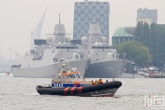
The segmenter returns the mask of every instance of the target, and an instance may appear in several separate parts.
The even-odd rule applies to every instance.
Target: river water
[[[145,98],[143,97],[151,95],[151,97],[155,96],[159,96],[160,97],[158,101],[160,101],[160,103],[159,107],[161,107],[165,110],[165,106],[162,105],[163,100],[162,97],[165,96],[165,79],[137,78],[119,78],[114,79],[122,82],[122,86],[119,88],[114,97],[85,97],[63,96],[40,95],[39,95],[36,90],[36,86],[39,85],[46,84],[50,84],[51,80],[51,78],[27,78],[13,77],[12,75],[8,75],[0,74],[0,110],[151,110],[153,107],[151,103],[151,106],[145,106]],[[107,79],[103,79],[104,82]],[[93,80],[91,79],[86,79],[89,80]],[[111,80],[113,79],[109,79],[107,80]],[[93,79],[96,80],[98,79]]]

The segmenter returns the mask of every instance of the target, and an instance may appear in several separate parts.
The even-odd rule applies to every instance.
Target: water
[[[151,108],[149,107],[145,107],[144,104],[144,96],[152,94],[153,95],[164,95],[165,97],[165,79],[149,79],[142,78],[116,79],[117,80],[121,81],[123,85],[119,88],[114,97],[85,97],[63,96],[57,96],[43,95],[39,95],[36,90],[36,86],[39,85],[46,84],[50,84],[51,80],[50,78],[25,78],[13,77],[12,75],[8,75],[0,74],[0,110],[151,110]],[[105,82],[106,78],[102,80]],[[90,80],[92,79],[88,79],[86,80]],[[108,79],[111,80],[113,79]],[[164,109],[165,110],[165,106]]]

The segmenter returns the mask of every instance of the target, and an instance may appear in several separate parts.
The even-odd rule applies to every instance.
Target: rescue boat
[[[75,69],[72,69],[70,72],[68,67],[67,69],[67,66],[69,66],[65,63],[60,64],[61,67],[63,67],[59,69],[59,72],[57,72],[53,75],[52,79],[51,84],[38,85],[36,88],[37,92],[41,95],[47,94],[48,95],[56,95],[69,96],[73,96],[90,97],[113,97],[119,87],[121,87],[122,83],[119,81],[113,81],[100,84],[98,84],[92,85],[90,81],[86,81],[84,77],[82,76],[80,72]]]

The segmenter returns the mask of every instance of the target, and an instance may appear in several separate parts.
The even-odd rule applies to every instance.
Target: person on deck
[[[99,78],[98,84],[102,84],[103,83],[101,78],[100,80]]]
[[[93,79],[91,82],[91,85],[94,85]]]
[[[98,84],[97,79],[94,83],[95,85]]]

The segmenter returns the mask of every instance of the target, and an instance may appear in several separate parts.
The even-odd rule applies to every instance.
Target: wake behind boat
[[[120,81],[115,81],[99,84],[94,85],[84,79],[79,71],[72,69],[70,72],[69,69],[66,67],[69,66],[65,63],[61,63],[60,66],[61,67],[59,72],[55,73],[52,79],[51,84],[40,86],[42,85],[37,86],[36,88],[37,92],[41,95],[45,94],[50,95],[56,95],[69,96],[73,96],[90,97],[104,97],[108,96],[113,97],[117,90],[122,84]]]

